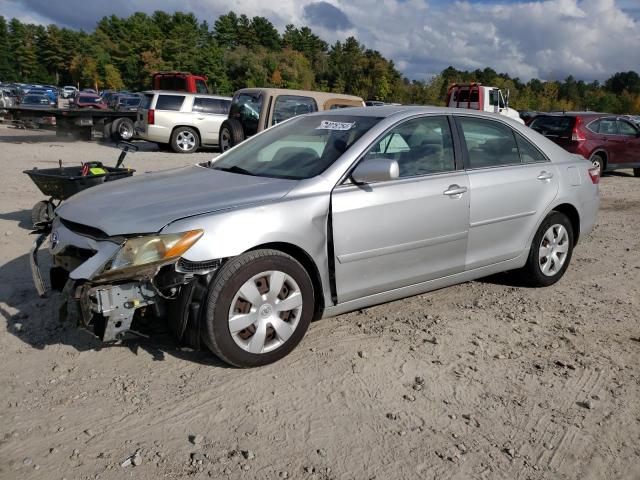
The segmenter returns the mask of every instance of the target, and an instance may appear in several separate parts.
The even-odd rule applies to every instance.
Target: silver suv
[[[169,144],[176,153],[193,153],[201,146],[218,146],[219,131],[222,123],[227,119],[231,98],[206,94],[186,93],[171,91],[146,91],[144,95],[138,113],[135,129],[139,137],[145,140],[162,144]]]

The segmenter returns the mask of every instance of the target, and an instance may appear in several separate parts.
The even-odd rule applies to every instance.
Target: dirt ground
[[[26,132],[0,125],[0,393],[0,479],[175,479],[180,478],[291,479],[640,479],[640,180],[625,170],[602,178],[602,206],[596,231],[578,245],[568,272],[559,284],[542,290],[517,287],[509,275],[500,275],[314,323],[298,348],[282,361],[264,368],[241,370],[226,367],[209,354],[177,349],[167,334],[103,347],[87,333],[60,324],[57,319],[58,296],[39,299],[31,283],[27,254],[34,237],[29,234],[30,207],[43,197],[22,170],[85,160],[115,161],[118,150],[98,143],[62,141],[45,132]],[[215,150],[188,156],[158,151],[147,143],[143,152],[132,155],[128,164],[140,171],[164,169],[213,157]]]

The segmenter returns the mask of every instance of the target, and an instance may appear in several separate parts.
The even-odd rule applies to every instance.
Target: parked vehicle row
[[[507,117],[468,110],[400,106],[321,111],[283,121],[273,121],[279,92],[261,91],[262,97],[252,96],[251,126],[270,127],[209,162],[180,169],[142,175],[98,186],[73,196],[56,210],[51,233],[52,285],[64,291],[66,317],[91,330],[104,341],[113,341],[137,327],[138,318],[166,318],[179,341],[194,346],[205,345],[225,362],[242,367],[264,365],[284,357],[300,342],[312,319],[329,316],[513,269],[530,285],[547,286],[559,281],[569,266],[574,247],[594,226],[598,204],[599,171],[590,162],[571,154],[529,128]],[[191,114],[198,94],[179,95],[148,91],[146,114],[154,116],[168,110],[173,115]],[[37,249],[47,235],[39,239],[31,255],[34,281],[39,282]],[[283,112],[296,113],[302,101],[286,101]],[[238,98],[237,104],[248,104],[250,99]]]

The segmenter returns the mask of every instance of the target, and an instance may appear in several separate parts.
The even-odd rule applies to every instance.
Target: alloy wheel
[[[220,143],[220,147],[223,152],[229,149],[230,147],[230,137],[231,139],[230,133],[228,129],[224,128],[221,133]]]
[[[292,276],[280,271],[267,271],[255,275],[244,283],[235,295],[231,303],[228,315],[229,330],[234,341],[238,346],[249,353],[258,354],[270,352],[283,345],[294,333],[300,320],[302,313],[303,300],[301,290]]]
[[[130,125],[126,122],[121,122],[119,126],[118,127],[118,133],[121,139],[126,140],[130,140],[133,136],[133,131]]]
[[[558,274],[566,261],[569,250],[569,236],[565,227],[560,224],[554,224],[546,231],[542,239],[539,249],[539,265],[543,274],[550,277]]]
[[[177,146],[182,150],[186,152],[194,149],[196,145],[196,138],[191,132],[187,131],[182,131],[177,134],[176,142]]]

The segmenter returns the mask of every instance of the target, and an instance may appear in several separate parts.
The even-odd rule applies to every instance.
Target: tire
[[[634,168],[633,171],[634,177],[640,177],[640,168]]]
[[[569,218],[561,212],[552,211],[541,224],[535,235],[531,245],[526,265],[519,272],[521,280],[526,284],[533,287],[543,287],[552,285],[561,279],[569,265],[572,255],[574,243],[574,232]],[[557,264],[559,260],[561,263],[559,269]],[[552,241],[559,241],[555,246]],[[544,256],[544,252],[549,254]],[[555,252],[555,258],[552,257]]]
[[[255,367],[275,362],[290,353],[302,339],[314,314],[314,296],[313,285],[307,272],[294,258],[279,251],[266,249],[248,252],[228,261],[210,283],[205,303],[202,309],[201,333],[204,344],[220,359],[236,367]],[[230,326],[230,316],[233,310],[237,328],[247,325],[244,329],[232,333]],[[277,305],[289,300],[292,309],[278,312]],[[272,280],[282,287],[275,293],[270,290]],[[251,293],[259,295],[254,303],[250,301]]]
[[[170,144],[174,152],[186,154],[189,153],[193,153],[198,149],[200,141],[198,133],[193,128],[187,127],[176,127],[171,136]]]
[[[36,203],[32,209],[31,214],[31,222],[35,230],[37,224],[48,221],[50,220],[49,213],[49,202],[44,200]]]
[[[223,152],[242,142],[245,138],[242,125],[237,119],[226,119],[221,126],[219,134],[219,147],[222,153]]]
[[[599,169],[599,174],[601,177],[604,173],[606,168],[606,163],[604,158],[602,154],[596,153],[591,156],[590,159],[593,165],[598,167]]]
[[[121,140],[128,141],[132,139],[134,135],[134,124],[132,120],[128,118],[120,118],[115,120],[112,124],[112,130],[111,134],[114,141],[119,141]]]

